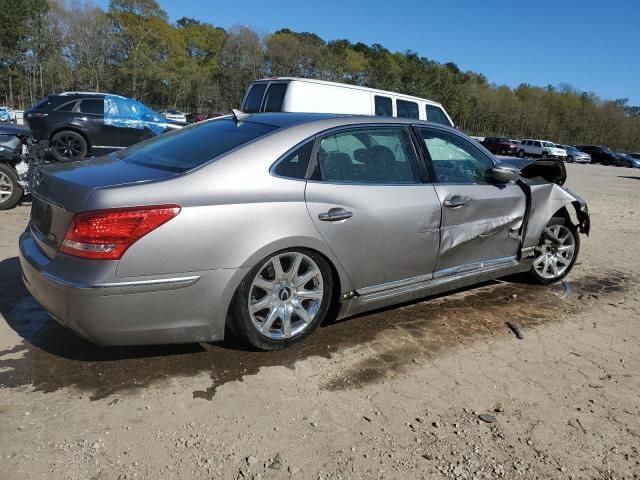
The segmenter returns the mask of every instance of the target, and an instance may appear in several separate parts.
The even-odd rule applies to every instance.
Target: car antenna
[[[245,120],[250,117],[250,114],[241,111],[236,109],[232,109],[233,119],[237,126],[238,126]]]

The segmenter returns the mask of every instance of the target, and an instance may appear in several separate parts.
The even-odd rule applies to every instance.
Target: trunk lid
[[[65,235],[74,214],[83,211],[88,197],[93,190],[106,187],[127,185],[165,179],[176,175],[172,172],[123,162],[111,156],[74,162],[39,165],[31,175],[30,187],[33,199],[31,213],[30,227],[35,239],[47,256],[51,258],[55,255]]]

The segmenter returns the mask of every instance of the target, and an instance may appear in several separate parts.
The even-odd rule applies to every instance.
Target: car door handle
[[[318,214],[318,219],[321,221],[325,221],[332,222],[349,219],[353,216],[353,212],[342,209],[335,208],[328,211]]]
[[[445,207],[452,208],[458,208],[464,206],[467,202],[467,200],[444,200],[443,204]]]

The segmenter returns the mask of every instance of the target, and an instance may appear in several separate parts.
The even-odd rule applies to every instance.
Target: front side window
[[[427,121],[446,125],[451,127],[451,124],[449,120],[442,109],[436,106],[427,104],[426,107],[426,114]]]
[[[116,153],[115,157],[127,162],[150,167],[163,169],[179,173],[187,171],[204,164],[236,148],[274,131],[277,127],[247,121],[237,124],[231,119],[226,118],[201,123],[165,134],[157,136]]]
[[[303,179],[305,178],[311,155],[313,146],[313,141],[308,141],[307,143],[291,152],[278,162],[273,170],[273,173],[279,176],[296,179]]]
[[[414,184],[419,182],[417,159],[409,133],[405,128],[393,127],[380,127],[345,131],[327,136],[321,140],[318,155],[321,179],[330,182],[342,182],[366,184]]]
[[[492,161],[484,155],[474,146],[461,137],[448,132],[426,129],[420,129],[420,133],[430,157],[436,177],[438,183],[472,184],[489,182],[492,178],[491,170],[494,166]]]
[[[396,100],[397,114],[398,117],[407,118],[411,118],[418,119],[419,115],[418,104],[414,102],[407,101],[401,100]]]
[[[282,110],[283,102],[287,87],[287,83],[271,83],[267,89],[265,102],[263,110],[265,112],[281,112]]]
[[[243,107],[243,111],[247,113],[254,113],[259,112],[262,101],[263,96],[266,89],[267,85],[263,83],[262,84],[258,83],[251,86]]]
[[[390,97],[380,96],[374,96],[375,110],[375,115],[378,116],[389,116],[389,117],[393,116],[392,101]]]
[[[101,99],[89,99],[87,100],[82,100],[80,107],[80,112],[85,113],[91,114],[95,114],[104,115],[104,101]]]

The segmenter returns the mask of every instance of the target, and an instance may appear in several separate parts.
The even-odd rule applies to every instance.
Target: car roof
[[[363,91],[368,91],[375,94],[380,94],[386,96],[391,96],[412,100],[423,101],[431,105],[434,105],[442,107],[441,103],[425,98],[402,93],[384,90],[363,86],[338,82],[302,77],[267,77],[265,78],[257,79],[252,82],[252,84],[258,83],[279,82],[298,82],[311,83],[335,87],[351,89]]]
[[[312,122],[325,123],[335,126],[359,124],[404,124],[408,125],[415,124],[421,124],[441,127],[453,131],[457,130],[442,124],[412,118],[392,117],[388,117],[368,115],[333,114],[323,113],[296,113],[278,112],[276,113],[260,113],[244,114],[242,120],[258,123],[266,124],[282,128],[294,126]]]

